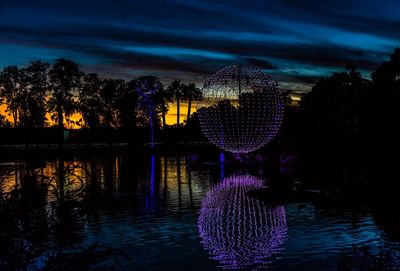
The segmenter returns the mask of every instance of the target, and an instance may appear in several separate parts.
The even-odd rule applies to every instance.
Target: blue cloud
[[[226,60],[233,60],[236,58],[230,54],[212,51],[203,50],[186,48],[172,47],[166,47],[136,46],[117,46],[116,49],[126,51],[131,51],[136,53],[140,53],[157,56],[161,56],[181,59],[197,57],[204,58]]]
[[[396,46],[400,46],[400,7],[396,1],[349,0],[325,1],[310,0],[298,1],[281,0],[259,1],[228,0],[223,2],[199,0],[157,0],[141,1],[127,0],[118,2],[98,0],[79,1],[75,0],[40,0],[36,1],[24,0],[17,1],[1,0],[0,5],[0,67],[8,65],[22,65],[31,60],[39,58],[49,61],[59,57],[71,58],[78,62],[85,71],[99,72],[101,76],[128,78],[142,74],[154,74],[169,80],[179,76],[182,80],[200,82],[211,73],[227,65],[238,63],[247,63],[258,65],[280,82],[282,87],[308,90],[318,78],[342,69],[347,62],[356,62],[364,75],[369,75],[376,66],[387,57]]]

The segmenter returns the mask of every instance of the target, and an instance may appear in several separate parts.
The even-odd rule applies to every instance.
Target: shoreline
[[[109,143],[104,142],[100,143],[66,143],[61,145],[52,143],[48,144],[16,144],[0,145],[0,153],[10,157],[28,155],[56,154],[61,152],[66,153],[74,153],[78,154],[102,152],[124,152],[129,151],[149,153],[169,151],[168,152],[203,150],[204,151],[219,152],[219,149],[210,143],[206,142],[182,142],[164,143],[156,142],[152,148],[150,143],[131,143],[127,142],[119,143]]]

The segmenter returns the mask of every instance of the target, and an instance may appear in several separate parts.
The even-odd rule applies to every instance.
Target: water
[[[368,246],[370,255],[389,254],[391,263],[398,263],[400,243],[376,223],[374,213],[366,208],[348,210],[327,208],[309,203],[298,203],[272,207],[261,201],[248,197],[247,192],[265,185],[264,177],[249,170],[239,169],[235,166],[229,170],[220,161],[219,157],[205,160],[196,156],[177,157],[153,156],[138,157],[109,155],[97,157],[33,160],[18,160],[0,164],[1,190],[4,195],[26,185],[26,176],[33,176],[36,183],[45,183],[46,214],[44,219],[49,226],[46,233],[41,238],[58,247],[68,248],[86,247],[95,243],[118,250],[128,257],[120,257],[118,262],[111,256],[100,263],[119,270],[228,270],[237,269],[252,270],[256,269],[281,270],[337,270],[343,263],[343,255],[352,256],[366,253],[360,247]],[[59,201],[77,201],[77,206],[69,209],[72,213],[80,211],[76,219],[57,218],[53,224],[51,217]],[[30,265],[40,268],[44,264],[45,254],[36,256]],[[60,185],[59,179],[64,179],[64,185]],[[31,224],[32,229],[36,222]]]

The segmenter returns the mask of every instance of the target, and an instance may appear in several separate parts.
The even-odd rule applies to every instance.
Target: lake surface
[[[373,211],[367,208],[339,209],[317,206],[312,203],[293,203],[280,206],[270,206],[264,202],[247,196],[247,192],[268,185],[268,174],[256,169],[243,167],[239,164],[232,165],[222,160],[223,156],[212,156],[205,158],[195,155],[180,156],[144,155],[107,155],[58,159],[38,159],[6,161],[0,164],[1,190],[4,195],[27,184],[26,177],[31,176],[35,183],[45,184],[45,201],[46,219],[51,216],[57,202],[67,200],[77,202],[71,209],[72,214],[79,209],[79,215],[61,221],[61,230],[47,230],[45,241],[61,247],[84,247],[94,243],[115,249],[126,255],[117,261],[112,257],[101,263],[119,270],[252,270],[256,269],[281,270],[336,270],[347,262],[359,261],[361,267],[366,254],[392,262],[392,266],[398,266],[400,255],[400,243],[378,223]],[[43,265],[44,257],[39,255],[32,262],[32,266],[39,268]]]

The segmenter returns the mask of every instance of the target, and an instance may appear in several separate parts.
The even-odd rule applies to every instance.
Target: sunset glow
[[[177,122],[177,108],[176,103],[169,103],[169,110],[166,116],[166,121],[167,125],[175,125]],[[73,124],[78,122],[82,119],[82,115],[79,113],[75,113],[68,118],[75,123],[68,123],[65,119],[64,124],[66,128],[73,129],[78,129],[82,128],[77,124]],[[180,124],[184,123],[187,117],[188,103],[184,101],[180,103]],[[6,119],[12,123],[13,119],[11,115],[7,114],[6,111],[7,106],[3,104],[0,107],[0,114],[6,117]],[[46,116],[49,126],[55,125],[55,122],[51,120],[51,117],[49,113],[47,113]],[[191,108],[191,114],[195,113],[197,108],[195,101],[193,102]]]

